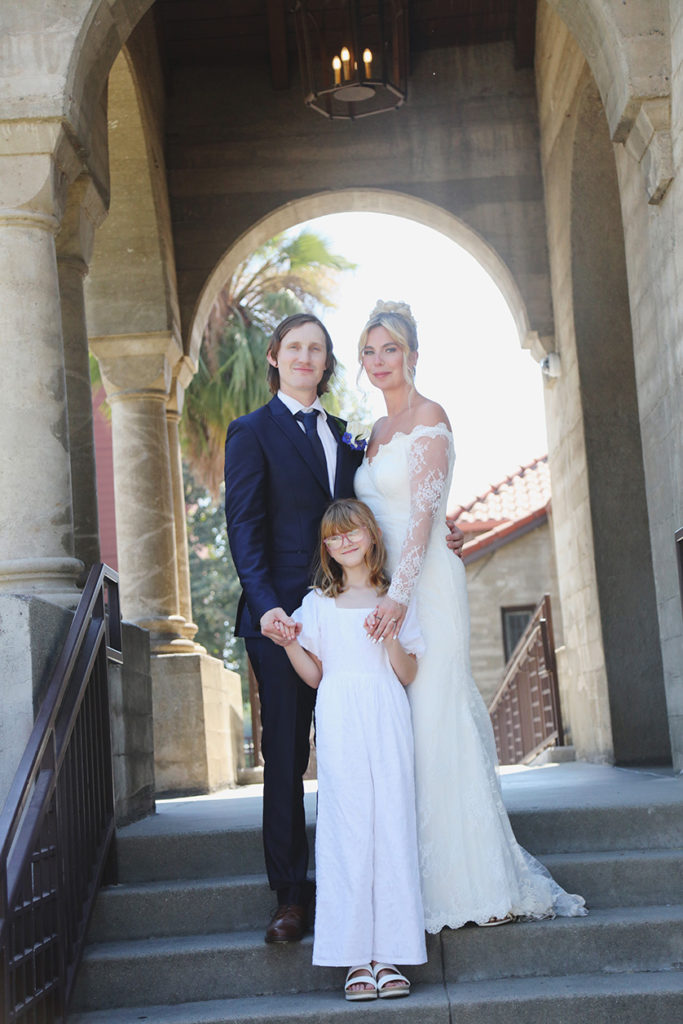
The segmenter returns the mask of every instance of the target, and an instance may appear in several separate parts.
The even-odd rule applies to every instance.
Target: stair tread
[[[450,1010],[481,1004],[511,1003],[532,999],[573,1000],[594,996],[683,995],[683,971],[662,971],[658,972],[629,972],[621,974],[587,974],[548,978],[499,979],[487,981],[452,984],[416,984],[410,997],[404,1000],[378,1001],[361,1005],[362,1012],[384,1016],[390,1013],[393,1024],[412,1018],[417,1021],[441,1021],[446,1024],[451,1020]],[[239,1021],[245,1024],[267,1020],[272,1024],[310,1020],[317,1021],[324,1017],[342,1018],[360,1011],[358,1006],[343,1000],[339,992],[317,992],[246,997],[179,1004],[121,1008],[69,1014],[69,1024],[137,1024],[142,1019],[148,1024],[222,1024],[227,1021]]]
[[[209,890],[213,888],[234,888],[242,885],[247,886],[262,885],[268,888],[268,882],[266,874],[227,875],[204,877],[184,877],[144,881],[125,881],[115,885],[103,887],[97,897],[107,898],[127,894],[156,893],[166,893],[182,890]]]
[[[670,991],[674,993],[683,993],[683,970],[668,970],[636,972],[632,971],[533,977],[487,979],[480,981],[446,982],[451,1002],[455,1005],[480,1001],[493,1002],[510,1002],[514,1000],[543,997],[555,999],[568,998],[580,995],[616,994],[625,995],[654,991]]]
[[[182,955],[184,951],[217,950],[234,948],[247,949],[264,946],[262,927],[258,930],[244,930],[212,933],[208,935],[195,935],[151,936],[147,938],[101,942],[88,945],[84,953],[84,961],[130,957],[147,954],[163,955],[167,954]],[[545,928],[550,925],[554,928],[600,928],[614,924],[655,924],[683,920],[683,904],[599,908],[590,911],[587,917],[559,918],[544,921],[526,922],[536,928]],[[303,945],[311,944],[313,938],[309,935],[303,938]],[[499,934],[513,934],[513,928],[499,930]],[[458,930],[464,936],[469,930],[477,934],[477,928]]]
[[[544,853],[535,855],[544,865],[589,862],[603,863],[631,860],[657,863],[683,858],[683,847],[649,849],[591,850]],[[101,893],[128,891],[160,891],[185,886],[190,887],[207,888],[213,885],[231,886],[241,884],[247,885],[268,884],[265,872],[260,873],[226,874],[207,876],[182,876],[152,880],[137,880],[123,881],[116,885],[102,888]],[[313,881],[315,878],[315,870],[308,874]]]

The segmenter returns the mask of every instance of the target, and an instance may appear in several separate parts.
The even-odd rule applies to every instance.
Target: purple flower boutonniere
[[[358,435],[354,438],[350,432],[346,431],[343,434],[341,439],[343,443],[350,447],[354,451],[364,452],[367,445],[367,440]]]

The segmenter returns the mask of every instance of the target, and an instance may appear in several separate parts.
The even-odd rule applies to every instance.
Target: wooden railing
[[[553,745],[562,746],[564,741],[560,707],[550,602],[550,597],[546,594],[535,611],[525,631],[514,650],[506,667],[504,678],[489,707],[500,764],[513,764],[527,762],[545,748]]]
[[[93,566],[0,818],[0,1006],[3,1024],[53,1024],[64,1020],[94,900],[106,869],[108,881],[115,881],[113,784],[109,719],[108,660],[122,663],[117,574],[102,565]]]

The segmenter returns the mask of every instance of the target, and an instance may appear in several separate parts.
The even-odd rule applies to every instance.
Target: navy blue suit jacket
[[[227,433],[225,456],[226,514],[230,547],[243,590],[238,607],[235,634],[244,637],[260,636],[260,618],[270,608],[281,607],[289,614],[301,604],[311,580],[311,572],[318,541],[320,519],[333,497],[353,497],[353,477],[362,459],[362,452],[355,451],[341,440],[345,427],[344,422],[328,415],[328,421],[338,445],[334,496],[330,494],[327,477],[313,456],[308,439],[284,404],[275,396],[267,405],[232,422]]]

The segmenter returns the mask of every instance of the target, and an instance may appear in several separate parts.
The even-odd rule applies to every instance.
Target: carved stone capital
[[[60,119],[36,119],[26,121],[0,123],[0,144],[2,148],[2,174],[0,178],[0,222],[20,223],[56,232],[63,214],[68,186],[80,174],[81,158],[76,144]]]
[[[76,260],[85,269],[80,272],[86,273],[91,261],[95,232],[104,220],[107,210],[105,200],[89,175],[82,173],[68,190],[66,206],[56,241],[58,260],[71,263],[76,266]]]
[[[548,354],[554,351],[555,345],[555,335],[541,335],[536,331],[529,330],[527,333],[522,345],[522,347],[528,351],[536,362],[541,363]]]
[[[648,200],[651,205],[659,205],[674,177],[674,168],[671,126],[671,105],[669,96],[643,101],[625,142],[626,151],[641,165],[648,194]]]
[[[98,359],[107,396],[110,402],[134,399],[141,396],[154,397],[166,402],[171,388],[173,369],[182,353],[179,342],[171,332],[152,332],[142,335],[113,335],[90,339],[90,347]]]

